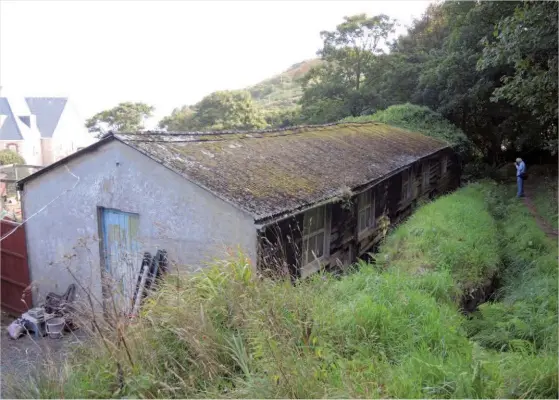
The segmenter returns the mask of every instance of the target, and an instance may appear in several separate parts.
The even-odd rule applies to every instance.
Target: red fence
[[[24,226],[20,226],[17,230],[0,242],[0,264],[1,286],[1,306],[3,311],[14,314],[19,314],[28,310],[32,305],[31,291],[29,290],[30,278],[27,261],[26,243]],[[0,238],[8,234],[14,230],[19,224],[3,218],[0,222]]]

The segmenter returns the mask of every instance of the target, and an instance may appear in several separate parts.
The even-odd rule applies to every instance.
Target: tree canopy
[[[17,153],[11,150],[7,149],[2,149],[4,150],[0,150],[0,165],[19,164],[25,164],[25,161],[23,157]]]
[[[191,130],[258,129],[266,126],[281,127],[297,124],[318,124],[338,121],[345,118],[375,115],[380,120],[383,115],[394,124],[403,124],[402,118],[411,118],[410,124],[417,126],[418,118],[424,121],[445,120],[450,124],[437,134],[453,132],[451,136],[469,149],[467,153],[480,155],[486,162],[497,163],[508,153],[538,154],[557,151],[558,87],[558,3],[529,1],[499,2],[445,1],[430,5],[422,17],[414,21],[405,34],[388,43],[396,22],[386,15],[369,16],[362,14],[346,17],[334,30],[320,32],[323,43],[318,53],[321,59],[293,66],[292,70],[243,91],[219,91],[211,94],[195,105],[178,108],[160,122],[160,126],[169,130]],[[300,91],[299,108],[292,105]],[[251,92],[260,104],[253,104]],[[266,110],[266,103],[274,105]]]
[[[239,90],[237,91],[217,91],[205,97],[198,103],[192,106],[185,106],[174,110],[172,114],[161,120],[159,126],[167,130],[190,131],[246,130],[258,129],[266,127],[266,121],[262,112],[254,103],[250,94],[248,91]]]
[[[86,126],[89,131],[101,134],[111,131],[116,132],[136,132],[144,129],[144,123],[145,119],[151,117],[155,107],[139,102],[135,103],[129,102],[124,102],[119,104],[111,109],[99,112],[86,121]]]
[[[411,102],[431,109],[440,114],[462,130],[487,161],[497,162],[505,151],[540,151],[545,148],[556,150],[557,140],[557,79],[558,15],[556,2],[473,2],[451,1],[430,5],[424,15],[413,23],[406,34],[399,37],[390,46],[390,52],[385,54],[372,48],[359,52],[353,49],[355,42],[352,37],[369,18],[362,15],[347,18],[334,32],[322,35],[325,44],[319,53],[325,63],[310,72],[305,79],[301,101],[302,115],[306,122],[318,123],[329,122],[349,116],[368,115],[392,105]],[[391,30],[391,21],[378,15],[374,20],[383,26],[372,33],[381,42]],[[350,27],[360,27],[355,32]]]

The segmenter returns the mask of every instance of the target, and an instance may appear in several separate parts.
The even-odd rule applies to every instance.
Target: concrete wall
[[[43,301],[46,293],[51,291],[62,293],[73,281],[67,267],[101,299],[100,277],[101,273],[98,213],[98,207],[112,208],[123,211],[139,214],[139,230],[140,252],[149,251],[154,255],[157,249],[167,249],[174,272],[196,271],[213,257],[225,258],[227,246],[239,246],[254,262],[256,258],[256,231],[251,217],[120,142],[113,141],[67,163],[70,171],[80,178],[76,188],[64,193],[78,181],[64,166],[58,167],[27,183],[22,194],[24,218],[31,216],[54,198],[61,197],[26,223],[26,232],[31,280],[36,284],[34,303]]]

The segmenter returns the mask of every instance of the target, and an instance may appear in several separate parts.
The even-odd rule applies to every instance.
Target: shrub
[[[25,164],[25,161],[22,156],[21,156],[17,153],[13,151],[8,149],[3,149],[5,150],[0,150],[0,165],[19,164]]]
[[[407,130],[417,132],[440,139],[444,140],[451,144],[458,153],[467,160],[472,156],[472,144],[462,130],[452,124],[440,114],[426,107],[407,103],[406,104],[394,105],[370,115],[355,117],[349,117],[342,120],[342,122],[361,122],[376,121],[399,127]]]

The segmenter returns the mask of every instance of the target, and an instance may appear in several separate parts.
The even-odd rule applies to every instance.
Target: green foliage
[[[448,119],[465,133],[476,152],[481,154],[486,162],[496,165],[502,161],[503,151],[557,150],[557,8],[554,2],[455,2],[447,1],[431,5],[420,19],[414,21],[407,34],[399,37],[391,46],[390,54],[376,54],[375,50],[361,51],[342,43],[354,34],[360,39],[360,26],[367,17],[357,16],[349,18],[334,31],[323,35],[325,45],[321,53],[327,62],[303,79],[302,116],[306,122],[317,123],[331,122],[350,116],[368,115],[395,104],[410,103],[426,106]],[[382,31],[377,37],[383,37]]]
[[[480,307],[480,315],[471,321],[469,328],[474,339],[480,342],[484,346],[501,350],[514,350],[518,345],[525,351],[531,353],[545,352],[556,353],[558,343],[557,339],[558,327],[558,277],[557,264],[558,256],[556,243],[547,238],[523,203],[514,198],[514,186],[509,191],[498,193],[490,193],[494,198],[487,201],[496,205],[494,212],[501,226],[501,241],[500,252],[506,268],[502,271],[502,286],[498,303],[486,303]]]
[[[159,127],[167,130],[172,132],[189,131],[194,129],[193,118],[196,112],[189,106],[183,106],[179,108],[175,108],[170,115],[165,117],[159,122]]]
[[[557,176],[547,176],[540,180],[538,184],[530,195],[535,205],[538,214],[544,218],[550,226],[557,230],[558,226],[559,213],[558,210],[559,201],[558,196],[559,190]],[[533,178],[534,176],[533,171],[530,171]]]
[[[119,104],[114,108],[97,113],[86,121],[86,127],[91,132],[96,132],[102,134],[109,131],[118,132],[136,132],[144,129],[143,123],[145,119],[151,117],[155,107],[142,103],[137,103],[125,102]]]
[[[198,103],[191,107],[185,106],[179,109],[175,109],[171,115],[160,121],[159,126],[168,130],[199,131],[242,130],[260,129],[266,127],[266,122],[262,113],[253,102],[249,91],[217,91],[205,97]]]
[[[393,105],[384,110],[378,111],[372,115],[368,115],[357,117],[347,117],[340,122],[360,122],[375,121],[417,132],[449,142],[460,155],[466,158],[472,155],[472,147],[467,137],[460,129],[453,125],[441,115],[423,106],[408,104]]]
[[[272,110],[265,112],[264,117],[268,126],[275,128],[282,128],[292,126],[299,125],[301,121],[300,110],[299,108],[291,108],[289,109],[284,109]]]
[[[379,265],[392,268],[398,267],[413,273],[434,269],[447,271],[452,275],[462,292],[479,287],[494,276],[500,265],[498,250],[499,245],[496,224],[484,202],[483,186],[479,184],[472,184],[456,193],[439,199],[419,209],[407,222],[396,229],[389,237],[376,258]]]
[[[542,131],[535,137],[549,146],[553,151],[557,150],[558,86],[557,76],[558,62],[558,8],[555,2],[525,2],[515,8],[513,14],[502,19],[496,25],[492,37],[484,38],[483,56],[478,63],[478,69],[484,70],[506,66],[513,66],[501,79],[503,84],[494,90],[492,97],[493,101],[505,100],[531,112],[542,124]]]
[[[379,15],[372,17],[368,17],[364,14],[344,18],[344,22],[336,27],[335,31],[324,31],[320,33],[323,40],[323,48],[318,52],[324,63],[310,71],[303,80],[303,94],[301,101],[303,118],[312,123],[330,122],[338,120],[348,115],[358,116],[365,111],[370,111],[376,109],[374,105],[378,103],[378,95],[365,88],[367,79],[374,75],[373,68],[375,56],[382,53],[381,48],[388,36],[394,29],[395,22],[385,15]]]
[[[136,323],[122,326],[132,361],[120,345],[80,347],[62,373],[54,369],[44,370],[42,379],[21,385],[17,394],[23,397],[61,397],[276,398],[557,398],[557,355],[543,343],[537,345],[516,333],[503,338],[503,330],[512,325],[526,329],[522,323],[534,324],[538,330],[548,321],[547,339],[538,331],[551,348],[557,335],[556,310],[549,302],[539,303],[545,297],[529,290],[545,288],[541,283],[531,288],[519,286],[517,298],[508,298],[517,291],[507,289],[504,300],[483,307],[472,323],[457,310],[457,299],[467,289],[494,273],[500,262],[498,225],[488,211],[501,218],[510,210],[495,193],[499,188],[486,183],[470,186],[425,206],[390,236],[379,257],[382,267],[364,264],[341,280],[322,273],[297,283],[265,280],[254,276],[252,267],[242,255],[213,265],[199,274],[168,278],[156,295],[150,298]],[[512,240],[524,262],[545,255],[545,241],[530,229],[529,238],[539,240],[531,244],[517,233],[529,226],[528,216],[517,208],[506,220],[516,224],[503,236]],[[540,272],[550,273],[556,266],[532,264],[530,271],[540,282]],[[506,284],[515,285],[532,279],[520,269],[521,277],[514,271]],[[507,352],[496,349],[489,337],[493,329],[496,340],[504,340]],[[542,313],[555,312],[555,323],[550,319],[538,320]],[[523,315],[526,300],[536,306]],[[27,392],[35,384],[38,391]],[[548,281],[546,290],[554,284]]]
[[[5,150],[0,150],[0,165],[19,164],[25,164],[25,161],[23,157],[17,153],[13,151],[8,149],[3,149]]]
[[[302,93],[301,79],[308,73],[311,68],[318,66],[322,64],[322,60],[318,59],[311,59],[293,65],[281,74],[265,80],[253,86],[246,88],[250,93],[255,103],[259,105],[267,113],[272,113],[296,108]]]

